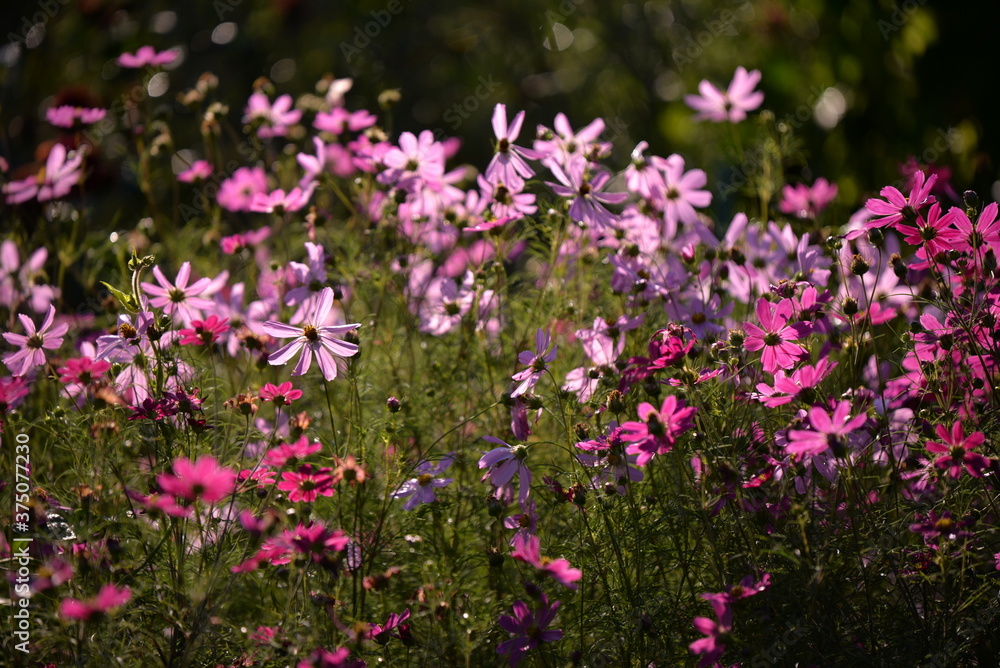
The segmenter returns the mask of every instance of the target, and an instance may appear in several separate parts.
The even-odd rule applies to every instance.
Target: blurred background
[[[218,98],[229,105],[228,122],[239,133],[242,110],[256,80],[267,76],[277,94],[315,94],[317,81],[326,75],[355,79],[346,106],[371,109],[393,133],[430,129],[438,135],[463,138],[457,160],[484,168],[492,152],[489,118],[497,101],[528,112],[522,140],[562,110],[577,129],[599,115],[607,122],[606,139],[615,141],[614,168],[623,168],[635,143],[646,139],[655,154],[677,153],[709,172],[711,185],[731,180],[738,155],[721,147],[761,139],[783,122],[794,138],[783,168],[789,181],[829,178],[840,185],[841,203],[853,207],[887,183],[900,183],[900,164],[911,158],[949,170],[957,193],[973,187],[985,197],[1000,197],[1000,136],[994,119],[999,72],[994,41],[996,4],[929,0],[673,0],[515,0],[430,2],[425,0],[361,0],[347,4],[322,0],[175,0],[161,2],[117,0],[35,0],[3,3],[0,49],[0,153],[15,171],[45,153],[44,145],[59,134],[44,121],[44,110],[54,102],[105,106],[120,118],[134,92],[172,127],[174,150],[199,146],[198,118],[176,99],[208,70],[219,76]],[[727,126],[694,123],[682,99],[705,77],[724,89],[738,65],[761,70],[765,109],[773,111],[774,123],[748,120],[736,139]],[[160,49],[180,47],[183,57],[164,75],[144,82],[142,72],[119,69],[115,57],[148,43]],[[378,108],[379,93],[398,88],[401,98],[391,111]],[[105,153],[124,155],[125,137],[106,136]],[[109,168],[128,173],[127,159]]]

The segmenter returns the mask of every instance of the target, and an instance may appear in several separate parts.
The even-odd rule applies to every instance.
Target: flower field
[[[51,667],[618,666],[997,666],[1000,653],[1000,212],[990,193],[964,189],[957,170],[915,157],[899,165],[896,181],[861,184],[810,169],[796,110],[771,103],[767,67],[712,68],[668,106],[707,139],[697,156],[652,148],[662,141],[613,128],[612,119],[550,114],[484,93],[456,136],[397,116],[407,86],[360,96],[354,77],[328,75],[299,88],[261,76],[247,83],[177,68],[198,56],[138,28],[113,56],[80,73],[81,86],[112,82],[114,104],[68,88],[49,90],[30,143],[0,159],[0,427],[0,558],[5,563],[3,665]],[[394,2],[371,21],[388,31],[407,3]],[[583,37],[553,30],[545,49]],[[34,54],[29,30],[18,59]]]

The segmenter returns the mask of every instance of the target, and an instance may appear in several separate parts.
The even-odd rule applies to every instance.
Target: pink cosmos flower
[[[277,189],[269,193],[258,192],[252,196],[248,209],[255,212],[274,213],[280,215],[285,212],[298,211],[305,207],[317,187],[317,183],[311,182],[304,188],[295,187],[287,193],[282,189]]]
[[[17,314],[26,334],[22,335],[4,331],[3,337],[9,344],[19,347],[19,351],[3,354],[2,358],[4,363],[15,377],[26,376],[30,370],[38,366],[43,366],[46,362],[44,350],[56,350],[62,345],[64,336],[69,328],[67,322],[52,327],[56,312],[54,306],[50,305],[40,328],[36,329],[33,321],[27,316],[23,314]]]
[[[346,129],[352,132],[358,132],[374,125],[378,118],[366,110],[348,111],[344,107],[337,106],[328,111],[322,111],[317,114],[313,124],[316,129],[336,135],[340,135]]]
[[[334,492],[334,482],[333,470],[328,467],[322,467],[314,470],[312,466],[305,464],[300,466],[296,472],[286,471],[281,474],[282,480],[277,486],[279,490],[288,492],[288,499],[293,502],[311,503],[319,496],[331,497]]]
[[[266,174],[262,167],[239,167],[230,178],[224,180],[220,185],[217,196],[218,204],[226,210],[236,212],[243,212],[250,211],[250,205],[255,195],[259,193],[266,193],[268,189]]]
[[[625,422],[622,426],[623,433],[621,439],[630,444],[625,451],[628,455],[639,455],[635,463],[639,466],[643,466],[655,455],[670,452],[678,436],[693,427],[693,417],[697,408],[686,406],[683,400],[678,400],[675,395],[668,395],[664,400],[659,410],[645,401],[638,406],[639,421]]]
[[[275,137],[282,137],[286,135],[288,127],[298,122],[302,115],[302,110],[291,110],[293,102],[291,96],[286,94],[278,97],[272,105],[267,96],[262,92],[255,92],[250,97],[244,111],[243,122],[255,126],[258,136],[263,139]]]
[[[533,612],[523,601],[518,601],[513,604],[513,616],[501,615],[498,620],[499,625],[513,637],[497,646],[498,654],[510,656],[509,664],[512,668],[518,664],[528,652],[544,642],[555,642],[562,638],[563,634],[562,630],[546,630],[554,619],[561,602],[557,601],[550,606],[547,597],[542,593],[538,608]]]
[[[574,584],[582,578],[582,571],[572,567],[569,561],[564,558],[554,559],[542,558],[540,551],[540,540],[538,536],[523,534],[512,543],[515,549],[511,553],[511,557],[529,564],[533,566],[544,574],[551,577],[564,586],[571,589],[578,589],[580,585]]]
[[[757,303],[756,310],[760,326],[749,322],[743,324],[747,335],[743,346],[749,351],[763,350],[761,357],[762,364],[765,371],[773,374],[777,369],[791,369],[797,360],[807,357],[809,353],[804,347],[790,342],[808,335],[812,328],[811,323],[801,322],[790,326],[786,324],[794,312],[794,302],[790,299],[783,299],[776,305],[761,297]]]
[[[525,114],[523,110],[517,113],[509,125],[507,123],[506,105],[497,103],[492,118],[492,126],[497,140],[496,151],[484,174],[491,183],[501,181],[518,192],[524,188],[524,179],[534,176],[534,172],[525,160],[541,160],[542,154],[533,150],[514,145],[523,124]]]
[[[421,462],[416,468],[417,477],[407,480],[392,495],[393,499],[409,497],[403,507],[407,511],[412,510],[425,503],[431,503],[437,500],[433,489],[444,487],[451,483],[453,479],[435,477],[451,466],[454,459],[453,453],[436,462],[428,460]]]
[[[536,132],[537,137],[534,142],[534,149],[543,155],[543,164],[555,163],[566,166],[573,158],[590,156],[593,150],[600,152],[611,146],[607,144],[601,144],[596,142],[605,129],[605,124],[602,118],[597,118],[579,131],[574,132],[566,115],[560,112],[555,116],[554,133],[543,126],[539,125]]]
[[[102,120],[107,115],[107,110],[100,108],[87,108],[75,107],[71,105],[62,105],[58,107],[51,107],[46,110],[46,118],[53,126],[69,129],[79,126],[94,124]]]
[[[665,159],[655,158],[654,162],[663,174],[664,189],[662,194],[665,201],[664,216],[667,227],[667,235],[671,237],[675,234],[678,222],[693,224],[699,221],[695,208],[703,208],[709,206],[712,200],[711,192],[703,189],[707,182],[707,176],[702,169],[694,169],[684,172],[685,161],[680,155],[674,154]]]
[[[704,655],[698,664],[698,668],[705,668],[720,665],[716,662],[725,653],[726,646],[721,639],[731,631],[731,627],[704,617],[695,617],[692,621],[692,625],[697,631],[708,636],[690,643],[689,648],[692,653]]]
[[[684,102],[698,112],[694,117],[694,121],[709,120],[717,123],[728,121],[736,124],[746,118],[746,113],[757,108],[762,104],[764,97],[762,92],[753,90],[760,80],[762,74],[757,69],[749,72],[740,65],[736,70],[733,78],[725,94],[707,80],[702,80],[699,85],[699,95],[685,95]]]
[[[880,192],[882,199],[871,198],[865,203],[865,208],[876,216],[865,223],[864,228],[869,229],[890,226],[894,227],[901,222],[912,224],[916,222],[921,210],[936,201],[935,197],[930,194],[938,175],[932,175],[928,179],[922,171],[917,171],[914,176],[914,183],[908,198],[904,197],[899,190],[891,186],[884,187]]]
[[[4,184],[3,191],[7,196],[7,203],[21,203],[34,198],[40,202],[65,197],[79,181],[82,175],[83,152],[77,151],[67,152],[66,147],[57,143],[52,148],[47,158],[45,167],[36,174],[25,179]]]
[[[203,345],[208,346],[216,342],[222,334],[230,329],[229,323],[215,315],[210,315],[204,320],[192,320],[190,324],[191,328],[180,329],[180,333],[181,337],[179,341],[180,345]]]
[[[558,346],[553,346],[549,348],[551,341],[550,335],[539,328],[536,332],[536,341],[535,352],[523,351],[518,355],[519,362],[527,367],[523,370],[513,375],[511,379],[520,384],[511,392],[511,397],[515,398],[523,395],[533,388],[537,383],[542,374],[547,368],[547,364],[555,359]]]
[[[941,252],[953,249],[961,244],[962,232],[951,225],[957,217],[952,212],[955,208],[942,216],[939,203],[933,203],[927,213],[926,218],[919,216],[913,221],[913,225],[902,224],[907,221],[898,222],[893,226],[900,234],[904,235],[904,241],[919,248],[916,254],[920,258],[929,260],[934,258]]]
[[[810,430],[790,430],[786,451],[791,454],[818,455],[830,449],[836,457],[843,457],[847,451],[848,439],[853,432],[865,424],[867,417],[864,413],[851,417],[852,403],[842,399],[836,406],[832,415],[820,406],[813,406],[808,413]]]
[[[836,196],[839,188],[834,184],[830,184],[825,178],[818,178],[811,187],[804,184],[784,185],[782,192],[782,200],[780,204],[780,210],[785,213],[794,215],[800,218],[814,219]]]
[[[212,174],[213,170],[211,164],[205,160],[196,160],[191,164],[189,168],[181,172],[177,176],[177,180],[184,183],[193,183],[205,180]]]
[[[147,45],[139,48],[135,54],[124,53],[120,55],[116,62],[120,67],[134,69],[140,69],[149,66],[155,67],[170,64],[178,57],[178,51],[174,50],[169,50],[157,53],[152,46]]]
[[[214,305],[213,301],[200,295],[209,295],[215,293],[228,277],[228,272],[223,272],[217,279],[202,278],[188,286],[191,272],[191,262],[184,262],[177,274],[176,284],[171,284],[157,264],[152,270],[158,285],[145,282],[141,284],[146,293],[152,296],[151,305],[162,309],[168,315],[185,324],[201,318],[203,309],[211,309]]]
[[[316,648],[307,657],[298,662],[296,668],[359,668],[365,664],[362,662],[350,660],[350,650],[344,647],[340,647],[332,651],[327,650],[323,648]]]
[[[223,499],[234,491],[237,476],[235,472],[219,465],[214,457],[203,455],[195,461],[179,458],[174,461],[172,466],[173,474],[160,474],[156,480],[164,492],[183,499],[188,502],[193,502],[199,499],[207,503],[214,503]]]
[[[322,445],[318,442],[310,444],[306,436],[302,435],[295,443],[284,443],[277,447],[268,450],[262,461],[263,464],[274,467],[295,466],[302,460],[312,454],[321,450]]]
[[[260,390],[259,395],[262,400],[267,401],[272,401],[277,405],[289,405],[295,400],[299,399],[303,394],[302,390],[294,389],[290,380],[277,386],[267,382]]]
[[[808,404],[814,403],[815,395],[815,389],[839,363],[831,362],[829,357],[823,357],[814,365],[804,365],[794,371],[790,377],[782,370],[776,371],[774,375],[773,386],[769,386],[765,383],[758,383],[757,388],[757,393],[752,394],[751,398],[758,400],[766,406],[772,408],[790,403],[797,398]]]
[[[601,170],[594,174],[589,174],[589,163],[585,158],[579,157],[570,161],[566,170],[554,163],[550,165],[550,170],[560,183],[545,182],[557,196],[572,198],[568,214],[574,221],[582,221],[590,227],[600,231],[613,225],[615,217],[603,204],[619,204],[627,198],[627,192],[601,192],[610,179],[610,175],[607,171]]]
[[[59,612],[62,617],[82,621],[87,621],[95,618],[115,608],[121,607],[131,599],[131,590],[127,587],[118,587],[110,583],[102,586],[98,594],[95,598],[83,601],[73,598],[62,599]]]
[[[636,467],[637,455],[626,455],[625,450],[624,431],[614,420],[608,424],[606,435],[601,435],[597,439],[578,442],[575,445],[587,454],[577,454],[578,460],[585,466],[598,469],[597,474],[591,479],[591,487],[596,490],[610,490],[612,485],[619,495],[626,495],[628,483],[641,481],[644,477],[643,471]]]
[[[478,462],[479,468],[490,468],[482,480],[489,480],[496,488],[496,497],[501,498],[508,491],[508,486],[515,474],[519,476],[519,502],[524,506],[530,492],[530,485],[532,478],[532,473],[525,463],[527,455],[527,446],[522,444],[512,446],[497,438],[490,436],[483,436],[484,440],[494,443],[500,446],[484,454]]]
[[[966,436],[964,432],[964,427],[961,420],[956,420],[950,430],[942,424],[936,425],[935,430],[940,441],[931,441],[926,444],[926,448],[929,452],[941,454],[934,462],[934,466],[939,469],[948,471],[952,478],[957,479],[960,475],[963,467],[972,477],[982,477],[983,472],[990,468],[992,461],[988,458],[972,451],[985,442],[985,434],[978,431]]]
[[[955,246],[960,250],[966,250],[978,255],[980,260],[991,247],[996,254],[1000,249],[1000,211],[996,202],[991,202],[985,206],[974,224],[962,209],[954,207],[948,212],[954,216],[953,220],[956,228],[961,232],[961,241]]]
[[[314,354],[326,381],[334,380],[337,375],[337,365],[334,357],[351,357],[359,351],[358,345],[337,338],[334,336],[359,328],[361,323],[332,326],[323,325],[333,305],[334,295],[332,288],[326,287],[320,294],[315,310],[302,326],[295,326],[274,321],[264,322],[263,329],[266,334],[281,339],[295,337],[295,339],[268,357],[269,363],[273,365],[283,365],[288,363],[293,356],[301,351],[301,356],[291,375],[298,376],[305,374],[309,370]]]

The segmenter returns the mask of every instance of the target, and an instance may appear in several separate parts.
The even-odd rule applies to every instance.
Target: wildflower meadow
[[[666,148],[656,124],[615,129],[612,118],[544,112],[482,86],[453,132],[399,115],[407,82],[369,97],[338,62],[375,57],[380,33],[405,22],[406,2],[393,2],[343,39],[328,45],[330,74],[296,87],[278,68],[245,81],[216,75],[213,61],[172,42],[162,23],[136,23],[76,62],[79,86],[103,87],[105,98],[52,88],[28,131],[4,139],[0,170],[0,473],[0,553],[6,576],[0,665],[53,668],[331,668],[339,666],[927,666],[1000,666],[1000,211],[993,192],[967,187],[961,172],[911,151],[892,180],[859,184],[811,166],[803,120],[771,96],[767,64],[746,53],[724,69],[693,54],[675,66],[692,83],[665,105],[705,140],[697,153]],[[0,56],[12,71],[42,51],[73,5],[29,22]],[[589,10],[571,1],[538,49],[582,48],[583,34],[566,28]],[[240,2],[221,2],[211,40],[221,45]],[[764,12],[750,16],[739,3],[726,28],[763,31]],[[827,123],[831,97],[807,107],[809,122]],[[709,44],[731,38],[706,22]]]

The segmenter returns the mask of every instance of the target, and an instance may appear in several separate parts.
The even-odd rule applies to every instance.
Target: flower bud
[[[857,276],[862,276],[867,273],[870,267],[869,263],[859,254],[855,254],[852,258],[850,266],[851,273]],[[877,231],[876,229],[871,231]]]

